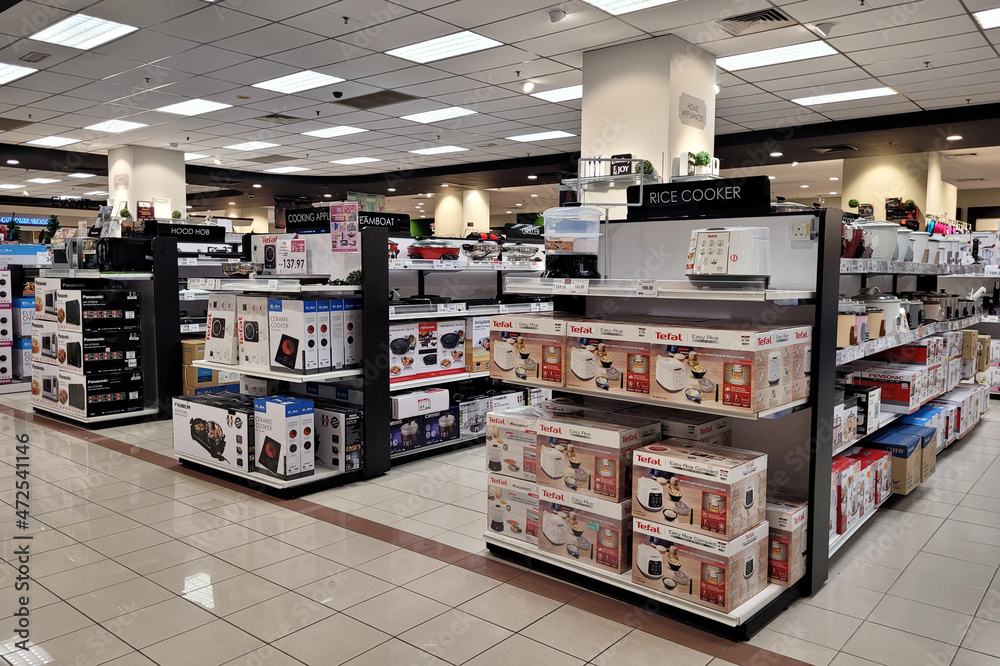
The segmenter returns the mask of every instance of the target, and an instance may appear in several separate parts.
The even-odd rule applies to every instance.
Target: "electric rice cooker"
[[[900,297],[890,294],[882,293],[878,287],[864,287],[853,299],[869,305],[879,306],[885,314],[884,325],[885,335],[891,335],[902,332],[906,326],[904,322],[904,314],[902,310]]]
[[[900,226],[897,232],[897,247],[895,256],[895,260],[905,262],[909,262],[914,261],[910,242],[909,238],[912,232],[910,229]]]
[[[927,254],[930,236],[929,232],[917,231],[911,231],[908,237],[910,245],[910,251],[915,262],[924,263],[928,261]]]
[[[897,242],[898,232],[900,225],[889,222],[867,222],[862,225],[864,229],[870,233],[872,237],[871,250],[872,248],[872,258],[878,259],[889,260],[893,259],[897,249]]]

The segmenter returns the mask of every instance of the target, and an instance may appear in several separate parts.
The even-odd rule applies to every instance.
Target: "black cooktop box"
[[[126,330],[138,330],[141,326],[139,292],[130,290],[60,290],[56,292],[56,303],[58,327],[60,331],[86,332]]]
[[[134,371],[141,368],[141,338],[139,330],[129,331],[83,332],[60,331],[57,336],[59,344],[58,362],[61,370],[78,374],[95,374]]]
[[[63,371],[58,373],[58,396],[59,408],[69,413],[88,417],[92,417],[126,413],[143,410],[143,382],[142,373],[137,371],[87,376]]]

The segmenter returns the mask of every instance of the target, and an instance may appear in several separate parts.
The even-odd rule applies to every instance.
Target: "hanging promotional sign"
[[[359,207],[357,202],[338,202],[330,205],[329,212],[331,239],[331,252],[360,252],[359,215]]]
[[[647,185],[642,188],[642,205],[628,208],[627,220],[641,220],[662,217],[692,217],[735,214],[757,215],[770,213],[771,207],[770,181],[766,175],[745,178],[719,179]],[[639,200],[639,186],[630,186],[627,190],[628,201],[633,204]]]

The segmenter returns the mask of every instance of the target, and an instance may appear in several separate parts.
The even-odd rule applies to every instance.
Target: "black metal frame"
[[[165,306],[178,301],[178,260],[177,239],[170,237],[155,237],[151,243],[153,268],[153,307],[155,311],[155,324],[152,331],[143,331],[143,336],[152,335],[154,341],[158,418],[172,418],[172,398],[182,393],[182,374],[176,363],[181,357],[180,317],[178,308]],[[155,306],[163,303],[162,307]]]
[[[389,283],[388,254],[388,230],[380,227],[366,227],[361,230],[362,263],[363,329],[362,333],[365,424],[364,422],[365,450],[364,478],[371,478],[389,471],[391,467],[388,417],[390,401],[389,379],[388,368],[390,355],[388,345],[389,309],[388,305]]]

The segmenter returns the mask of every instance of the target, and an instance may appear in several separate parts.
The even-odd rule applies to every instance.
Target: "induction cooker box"
[[[31,346],[32,362],[39,363],[57,365],[58,340],[57,325],[55,321],[36,319],[32,322]]]
[[[272,275],[277,273],[277,250],[278,234],[253,234],[251,237],[251,253],[250,260],[255,263],[263,264],[263,268],[260,272],[261,275]]]
[[[327,400],[319,399],[314,402],[314,414],[316,433],[316,447],[315,452],[316,464],[343,473],[361,469],[363,460],[364,424],[364,410],[339,405]]]
[[[271,370],[296,374],[307,374],[316,372],[318,365],[318,359],[315,346],[316,316],[316,301],[310,301],[290,299],[268,299],[270,364]],[[310,340],[314,345],[309,346]]]
[[[766,504],[766,513],[769,529],[768,582],[777,584],[783,587],[788,587],[794,584],[805,575],[806,534],[808,513],[808,503],[804,501],[778,498],[769,498]]]
[[[333,370],[345,368],[346,362],[347,349],[346,336],[346,309],[348,301],[341,299],[333,299],[329,302],[330,308],[330,317],[329,328],[326,334],[328,341],[330,357],[330,364],[329,369]],[[324,347],[321,338],[321,354]],[[323,332],[321,327],[320,331],[322,339]]]
[[[396,419],[406,418],[425,413],[438,411],[449,408],[449,393],[448,389],[433,388],[392,395],[390,399],[391,403],[391,418]]]
[[[30,338],[16,338],[12,344],[13,376],[16,379],[30,379],[31,367],[32,362],[31,357],[31,339]]]
[[[241,375],[240,373],[232,371],[223,371],[215,370],[193,366],[184,365],[182,373],[183,375],[183,383],[185,387],[197,388],[212,387],[220,385],[226,385],[239,384]]]
[[[590,390],[604,390],[611,394],[639,394],[648,395],[650,388],[650,341],[652,337],[652,329],[644,325],[602,320],[566,320],[565,327],[567,337],[564,364],[569,366],[570,372],[566,374],[566,387]]]
[[[560,314],[534,313],[530,315],[496,315],[491,318],[490,331],[491,377],[550,388],[565,385],[567,371],[564,367],[565,321]]]
[[[78,332],[88,331],[135,330],[141,328],[139,291],[119,289],[84,290],[59,289],[56,293],[57,319],[60,330]]]
[[[11,342],[0,343],[0,385],[4,384],[8,384],[13,381],[16,361],[16,356],[19,352],[14,349]]]
[[[7,303],[0,303],[0,344],[9,343],[13,341],[17,328],[17,324],[15,310]]]
[[[234,365],[239,363],[238,332],[238,319],[239,315],[237,306],[239,297],[235,294],[211,294],[208,300],[208,313],[204,360],[219,363]]]
[[[632,538],[631,501],[615,502],[600,499],[563,489],[554,489],[539,485],[539,525],[538,548],[542,551],[606,571],[621,573],[628,570],[631,564]]]
[[[141,369],[141,336],[139,331],[94,332],[79,333],[60,331],[58,335],[58,346],[64,353],[59,354],[61,370],[78,374],[95,374],[121,372]]]
[[[142,372],[136,371],[90,375],[81,375],[61,370],[58,372],[60,408],[68,413],[88,417],[104,416],[142,410],[144,406]]]
[[[233,403],[221,398],[232,394],[173,397],[174,449],[185,456],[204,460],[246,472],[253,472],[256,467],[256,452],[253,407],[245,404]]]
[[[647,476],[662,485],[665,493],[663,508],[644,506],[638,496],[632,506],[635,517],[727,541],[765,519],[765,508],[767,455],[761,453],[726,447],[712,446],[680,439],[671,438],[636,450],[633,454],[633,487],[637,488],[639,479]]]
[[[301,451],[303,444],[303,429],[301,423],[301,416],[305,406],[303,401],[281,396],[254,398],[254,419],[255,437],[258,442],[257,471],[263,474],[282,479],[293,479],[300,477]]]
[[[487,530],[536,545],[539,535],[539,488],[537,484],[528,481],[490,473],[487,477],[488,502],[487,509]]]
[[[238,364],[248,368],[270,370],[269,325],[268,298],[260,296],[250,296],[238,295],[236,303],[236,325],[238,344]]]
[[[319,372],[328,372],[332,370],[331,363],[331,346],[330,342],[331,322],[331,300],[320,299],[316,301],[317,313],[316,343],[317,353],[317,367]],[[339,308],[336,314],[342,332],[343,315],[342,310],[342,300],[337,300]],[[339,346],[340,355],[344,352],[341,338]],[[342,359],[338,367],[343,367]]]
[[[724,612],[730,612],[764,589],[768,583],[769,523],[763,522],[727,541],[702,536],[669,526],[636,517],[632,522],[633,555],[637,564],[641,562],[638,553],[646,553],[649,558],[654,550],[663,561],[662,577],[650,576],[634,566],[632,572],[632,582],[653,590]]]
[[[362,339],[363,301],[359,299],[344,299],[344,366],[353,367],[361,364],[362,354]]]

